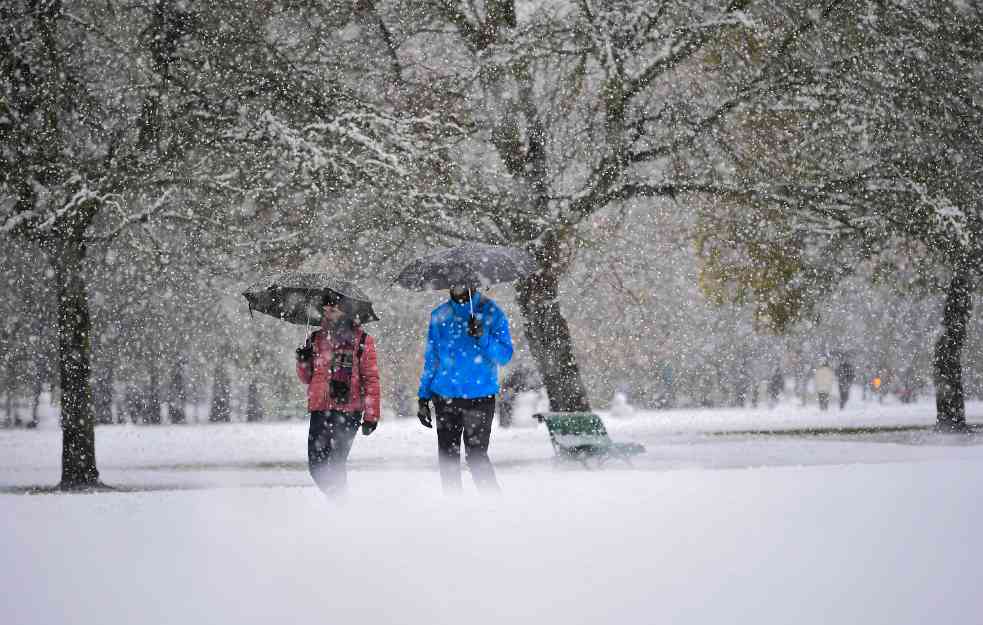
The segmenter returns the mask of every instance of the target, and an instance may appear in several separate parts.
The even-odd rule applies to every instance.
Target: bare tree
[[[411,105],[422,102],[459,121],[469,135],[456,150],[447,174],[458,191],[458,201],[429,202],[427,197],[409,197],[411,209],[402,211],[404,227],[437,242],[463,238],[524,247],[535,256],[540,270],[518,284],[526,334],[555,410],[581,410],[589,407],[566,320],[557,299],[559,285],[577,256],[577,232],[598,212],[694,195],[735,199],[756,185],[719,166],[727,159],[721,132],[737,124],[736,113],[752,107],[773,105],[775,93],[789,92],[816,80],[824,66],[821,57],[794,65],[788,63],[805,33],[828,26],[827,15],[845,2],[831,1],[791,10],[782,3],[756,4],[739,0],[695,4],[683,1],[542,3],[518,13],[512,0],[483,3],[434,1],[412,9],[367,2],[381,33],[379,38],[394,55],[400,93]]]
[[[303,217],[333,213],[323,205],[356,184],[374,180],[397,195],[401,184],[412,184],[415,143],[427,121],[389,115],[331,77],[340,69],[330,56],[303,45],[324,40],[292,28],[322,26],[318,20],[306,20],[291,2],[275,12],[271,3],[259,1],[252,11],[225,1],[196,8],[175,0],[91,3],[66,0],[38,3],[23,0],[0,5],[0,117],[0,233],[34,242],[50,261],[57,290],[63,437],[62,488],[98,486],[90,373],[91,322],[85,265],[91,250],[130,245],[155,263],[164,264],[175,250],[204,259],[202,270],[222,271],[228,280],[245,273],[240,260],[262,267],[262,255],[243,251],[268,248],[267,259],[305,249],[288,243],[316,223]]]

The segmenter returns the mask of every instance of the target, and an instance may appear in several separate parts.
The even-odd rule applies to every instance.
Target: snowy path
[[[639,471],[906,462],[977,457],[979,436],[969,439],[936,435],[928,429],[934,424],[934,406],[930,401],[909,405],[858,402],[844,411],[821,412],[814,408],[786,404],[774,409],[684,410],[639,413],[625,418],[605,417],[612,439],[644,443],[648,452],[634,460],[630,470]],[[100,426],[97,430],[97,458],[102,477],[107,484],[140,488],[283,485],[306,486],[310,484],[306,469],[306,422],[297,420],[279,423],[170,426]],[[436,469],[433,431],[420,427],[415,420],[388,420],[369,438],[358,436],[349,462],[354,481],[362,473],[408,471],[433,474]],[[61,437],[54,418],[49,415],[38,431],[0,430],[0,488],[34,487],[58,483]],[[510,473],[565,470],[556,466],[545,428],[520,419],[520,427],[494,430],[490,454],[505,482]],[[835,428],[877,427],[894,428],[901,426],[913,429],[862,434],[836,434]],[[797,430],[807,428],[823,428],[831,433],[818,435],[763,435],[752,432]],[[967,407],[971,422],[983,422],[983,404],[976,402]],[[605,470],[628,470],[615,464]]]
[[[299,622],[427,625],[652,623],[863,624],[983,623],[983,601],[973,590],[983,550],[983,447],[978,438],[940,437],[921,430],[864,437],[713,435],[706,432],[820,425],[830,417],[792,407],[782,413],[743,411],[648,413],[625,419],[606,418],[613,438],[645,442],[649,452],[631,468],[614,467],[599,471],[557,468],[544,429],[495,430],[492,450],[504,491],[499,498],[443,497],[435,470],[432,434],[412,422],[387,422],[370,438],[359,437],[352,458],[351,495],[344,505],[327,501],[310,484],[303,462],[306,432],[301,422],[254,425],[159,427],[113,426],[98,429],[99,462],[104,480],[138,492],[32,496],[0,494],[1,588],[0,623],[14,625],[69,623],[243,625]],[[59,432],[49,423],[39,431],[0,431],[0,486],[53,484],[58,480]],[[931,425],[931,405],[874,407],[837,425]],[[971,407],[972,420],[983,420],[979,404]]]

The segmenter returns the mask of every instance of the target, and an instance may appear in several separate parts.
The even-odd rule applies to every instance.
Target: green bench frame
[[[532,415],[536,420],[546,424],[552,446],[557,457],[563,460],[575,460],[587,467],[592,459],[601,464],[610,459],[619,459],[631,465],[631,457],[644,452],[646,447],[638,443],[616,443],[611,440],[601,419],[597,414],[589,412],[547,412]]]

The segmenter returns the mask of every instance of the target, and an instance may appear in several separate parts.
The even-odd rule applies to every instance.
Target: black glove
[[[483,332],[483,324],[481,320],[476,317],[477,316],[472,315],[469,319],[468,326],[468,334],[473,337],[478,338],[482,336]]]
[[[305,346],[296,350],[297,361],[305,361],[311,359],[313,356],[313,348],[309,345],[305,345]]]
[[[431,411],[429,403],[429,400],[420,399],[418,402],[418,412],[417,416],[421,424],[425,427],[432,428],[432,420]]]
[[[362,421],[362,435],[366,436],[370,435],[375,430],[377,426],[377,422]]]

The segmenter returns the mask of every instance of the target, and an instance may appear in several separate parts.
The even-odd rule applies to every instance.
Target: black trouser
[[[840,409],[843,409],[849,398],[850,386],[847,382],[847,384],[840,384],[839,389],[840,393],[839,402]]]
[[[433,397],[436,410],[436,427],[438,439],[440,474],[445,491],[452,492],[461,490],[460,450],[463,437],[466,460],[478,490],[487,491],[499,491],[494,469],[487,455],[495,407],[495,396],[472,399]]]
[[[350,413],[335,411],[311,411],[311,415],[308,442],[308,456],[310,473],[318,487],[327,494],[339,494],[345,491],[347,483],[346,462],[362,416],[360,412]]]

